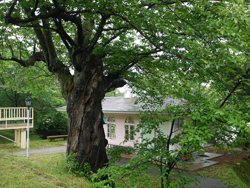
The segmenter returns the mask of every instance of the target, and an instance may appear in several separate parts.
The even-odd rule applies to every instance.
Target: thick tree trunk
[[[105,148],[106,147],[105,136],[103,126],[103,117],[101,105],[101,101],[98,96],[92,96],[85,102],[81,101],[77,101],[80,103],[74,104],[73,109],[69,113],[69,120],[70,128],[69,133],[67,150],[67,154],[72,153],[77,153],[77,159],[81,167],[87,161],[90,165],[92,170],[95,172],[104,165],[108,161]]]
[[[75,72],[74,87],[70,95],[67,106],[67,111],[69,119],[69,132],[67,150],[67,154],[73,153],[77,153],[77,159],[80,164],[80,167],[83,167],[84,163],[89,163],[93,172],[95,172],[100,168],[104,166],[108,161],[106,151],[105,149],[106,145],[105,136],[103,126],[102,100],[105,94],[104,87],[102,63],[97,61],[95,62],[91,62],[91,66],[87,67],[81,72]]]

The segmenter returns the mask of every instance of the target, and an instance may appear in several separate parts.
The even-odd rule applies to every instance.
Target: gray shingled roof
[[[135,113],[139,112],[140,108],[140,105],[138,104],[134,104],[137,98],[137,97],[128,98],[120,97],[106,97],[104,101],[102,102],[103,112],[114,112],[119,113],[119,112],[123,113],[127,112],[131,112]],[[166,107],[167,106],[172,106],[181,104],[185,104],[185,101],[183,100],[176,99],[170,98],[166,98],[164,102],[164,105],[160,108],[162,109]],[[57,108],[58,111],[66,111],[66,106],[62,107]]]
[[[106,97],[104,101],[102,103],[103,111],[114,112],[139,112],[139,105],[134,104],[137,98],[135,97],[131,98],[117,97]]]

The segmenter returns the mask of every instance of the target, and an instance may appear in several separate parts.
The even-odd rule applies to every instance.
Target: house
[[[134,103],[138,97],[128,96],[123,97],[106,97],[102,103],[103,110],[104,116],[104,123],[105,121],[104,127],[105,135],[109,145],[120,145],[129,147],[133,147],[136,140],[141,142],[140,133],[136,133],[134,136],[129,134],[135,130],[140,121],[140,105]],[[163,109],[167,105],[174,105],[185,104],[184,100],[179,100],[171,98],[165,99]],[[173,122],[166,122],[160,126],[163,132],[167,135],[170,133],[171,123]],[[175,128],[179,128],[183,122],[183,117],[175,121]],[[150,139],[156,136],[154,131],[150,134],[145,135],[143,136]],[[129,141],[125,143],[122,143],[126,135],[129,139]],[[66,111],[66,107],[62,107],[57,109],[59,111]],[[170,149],[175,149],[172,145]]]

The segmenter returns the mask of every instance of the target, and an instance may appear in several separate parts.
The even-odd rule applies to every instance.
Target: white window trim
[[[130,139],[131,127],[132,126],[133,126],[135,131],[135,124],[133,123],[125,123],[125,127],[124,125],[125,131],[125,138],[126,136],[126,126],[128,126],[128,133],[129,137],[128,135],[128,141],[135,141],[135,135],[133,135],[133,139]]]
[[[115,122],[111,122],[107,121],[107,138],[112,139],[116,139],[116,122],[114,121]],[[114,133],[112,131],[112,127],[114,127]],[[108,118],[109,120],[109,117]],[[114,138],[113,136],[114,135]]]

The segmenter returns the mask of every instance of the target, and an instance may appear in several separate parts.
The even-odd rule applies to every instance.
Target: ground
[[[218,179],[222,180],[229,188],[249,188],[250,186],[250,151],[230,150],[228,150],[224,151],[219,151],[215,153],[224,154],[220,157],[219,157],[211,159],[212,161],[216,161],[220,163],[214,165],[199,169],[192,172],[191,173],[196,175],[200,175],[200,176]],[[205,150],[207,152],[215,152],[214,148],[210,148]]]
[[[245,160],[250,162],[250,153],[249,151],[231,150],[228,150],[224,151],[219,151],[215,153],[224,154],[220,157],[214,158],[211,160],[219,162],[218,164],[214,165],[215,166],[223,166],[225,164],[234,166],[237,162]],[[216,151],[215,150],[214,148],[208,148],[204,151],[212,153]],[[202,171],[206,170],[207,171],[211,170],[212,166],[210,166],[196,171]]]

